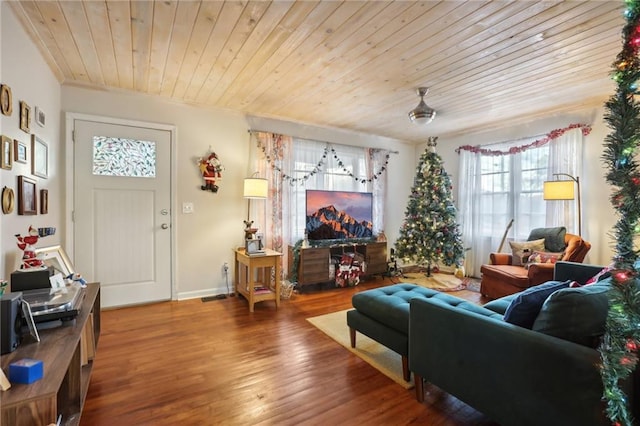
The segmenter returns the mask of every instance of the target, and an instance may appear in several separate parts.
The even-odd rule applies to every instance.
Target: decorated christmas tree
[[[640,62],[638,57],[640,46],[640,1],[626,0],[625,23],[623,30],[623,46],[613,65],[613,78],[617,85],[616,93],[607,101],[605,119],[612,132],[606,137],[603,158],[608,170],[606,178],[612,188],[611,202],[618,214],[618,220],[614,228],[615,250],[614,265],[605,335],[599,349],[601,357],[601,371],[608,416],[614,425],[634,425],[628,399],[621,387],[622,381],[630,375],[638,365],[638,349],[640,345],[640,288],[637,265],[639,251],[634,245],[640,230],[640,174],[636,158],[638,145],[640,141],[640,106],[635,97],[639,94],[640,76]]]
[[[461,237],[456,219],[456,209],[452,199],[450,179],[443,167],[442,159],[435,151],[437,137],[431,137],[428,142],[428,146],[420,158],[416,175],[405,213],[405,219],[400,231],[400,235],[395,244],[397,255],[405,263],[414,263],[427,268],[427,276],[431,271],[440,262],[446,265],[461,266],[463,261],[463,249]]]

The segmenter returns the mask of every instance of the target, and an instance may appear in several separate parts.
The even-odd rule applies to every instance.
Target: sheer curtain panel
[[[464,244],[468,250],[465,259],[465,267],[469,275],[479,277],[481,265],[489,262],[489,254],[498,249],[503,236],[512,218],[513,223],[506,240],[526,240],[531,230],[538,227],[565,226],[570,233],[577,233],[576,201],[544,201],[543,196],[543,184],[545,180],[554,180],[553,173],[565,173],[577,177],[581,171],[583,138],[590,132],[590,127],[585,125],[572,125],[564,129],[554,130],[541,139],[530,138],[490,145],[489,147],[458,147],[460,172],[458,194],[461,230]],[[505,244],[502,251],[509,252],[509,245]]]

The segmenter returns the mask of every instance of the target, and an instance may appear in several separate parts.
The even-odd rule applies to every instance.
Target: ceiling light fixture
[[[424,101],[424,97],[428,92],[429,89],[426,87],[419,87],[416,91],[418,95],[421,99],[417,107],[410,111],[408,115],[411,121],[418,124],[428,124],[434,119],[436,115],[436,111],[427,105]]]

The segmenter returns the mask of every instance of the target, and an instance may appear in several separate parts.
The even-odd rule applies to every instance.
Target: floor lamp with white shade
[[[554,173],[553,176],[564,176],[569,178],[571,180],[563,180],[545,181],[543,188],[543,200],[572,200],[577,199],[578,229],[578,235],[581,235],[581,199],[580,182],[579,177],[575,177],[571,175],[563,173]]]

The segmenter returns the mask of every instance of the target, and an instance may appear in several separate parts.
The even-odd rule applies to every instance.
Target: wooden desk
[[[235,267],[234,271],[235,283],[235,294],[241,293],[248,300],[250,312],[254,312],[254,304],[261,301],[274,300],[278,309],[280,302],[280,261],[281,253],[269,249],[265,249],[265,255],[247,255],[244,248],[239,248],[235,250]],[[267,287],[269,291],[255,293],[255,286]],[[275,272],[274,279],[275,283],[271,285],[271,267]],[[256,281],[256,271],[261,278],[261,281]]]
[[[62,415],[62,425],[79,425],[81,413],[88,387],[93,364],[91,360],[83,365],[83,344],[87,344],[85,324],[92,325],[93,345],[97,345],[97,341],[100,333],[100,287],[98,283],[91,283],[83,290],[84,296],[78,315],[73,323],[55,328],[39,331],[40,342],[36,342],[29,336],[24,336],[24,341],[16,350],[1,357],[2,369],[8,377],[8,364],[23,358],[31,358],[43,361],[44,378],[30,384],[12,384],[11,388],[1,394],[1,413],[0,424],[16,426],[26,425],[33,426],[55,424],[59,415]]]

